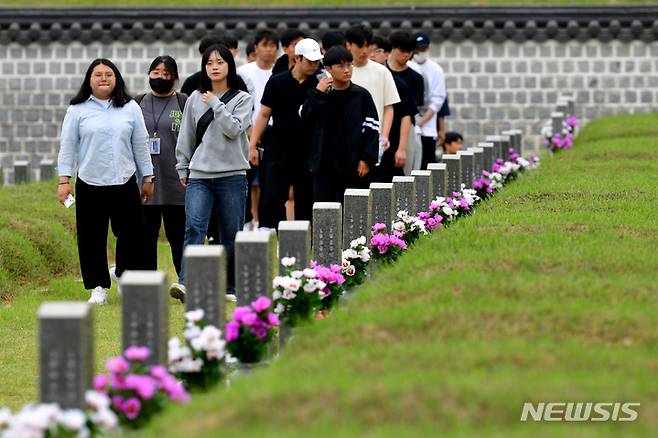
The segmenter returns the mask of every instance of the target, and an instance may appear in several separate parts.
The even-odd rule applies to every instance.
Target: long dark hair
[[[215,52],[218,52],[220,56],[228,65],[227,84],[229,89],[238,89],[239,85],[235,62],[231,52],[225,45],[212,45],[203,54],[201,62],[200,86],[199,89],[202,93],[208,91],[212,91],[212,83],[207,73],[206,68],[210,55]]]
[[[168,55],[162,55],[156,57],[152,62],[149,68],[147,73],[149,73],[155,69],[160,63],[164,64],[165,70],[167,70],[174,80],[178,80],[179,78],[178,69],[177,64],[174,58]]]
[[[87,71],[83,82],[78,92],[70,101],[71,105],[79,104],[85,102],[90,96],[92,92],[90,81],[92,73],[95,67],[102,64],[112,69],[115,76],[115,86],[111,96],[113,106],[118,107],[122,107],[132,99],[126,88],[125,82],[121,74],[115,64],[108,59],[104,58],[96,58],[90,65]]]

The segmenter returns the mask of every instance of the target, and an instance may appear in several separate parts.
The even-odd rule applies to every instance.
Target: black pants
[[[313,174],[313,202],[340,202],[342,205],[344,198],[344,193],[347,188],[354,188],[361,189],[368,188],[371,180],[372,169],[365,177],[361,178],[356,172],[352,173],[345,173],[329,170],[320,169],[317,173]]]
[[[289,198],[289,187],[293,185],[294,197],[295,220],[311,220],[313,199],[312,178],[310,173],[303,164],[287,166],[286,165],[272,166],[265,163],[264,181],[261,179],[261,199],[259,213],[259,226],[277,229],[280,221],[286,220],[285,204]]]
[[[113,186],[92,186],[78,178],[76,184],[76,215],[78,247],[81,271],[85,288],[92,289],[98,286],[108,289],[111,285],[108,269],[107,248],[108,224],[111,224],[112,231],[116,238],[116,275],[120,276],[125,270],[143,270],[149,268],[144,253],[145,232],[143,210],[139,190],[134,175],[126,184]]]
[[[148,205],[143,207],[144,211],[145,223],[146,230],[145,237],[145,255],[149,270],[157,270],[157,251],[158,241],[161,224],[164,223],[165,234],[171,249],[172,258],[177,274],[180,275],[185,231],[185,209],[184,205]]]
[[[422,151],[422,155],[421,170],[427,170],[427,164],[436,162],[436,138],[432,137],[421,136]]]

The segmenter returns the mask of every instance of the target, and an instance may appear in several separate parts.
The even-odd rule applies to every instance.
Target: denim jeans
[[[219,224],[221,242],[227,253],[227,293],[235,294],[235,262],[234,245],[236,233],[242,229],[244,224],[244,213],[247,194],[247,181],[244,175],[236,175],[221,178],[203,179],[193,178],[189,179],[185,197],[185,207],[186,215],[184,248],[188,245],[203,245],[206,236],[211,213],[213,209],[213,202],[217,207],[217,216]],[[185,264],[184,259],[179,279],[180,284],[185,284]]]

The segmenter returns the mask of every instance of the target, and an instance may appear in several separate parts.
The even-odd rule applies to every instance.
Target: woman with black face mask
[[[179,79],[176,61],[171,56],[158,56],[152,61],[148,73],[151,92],[135,98],[141,107],[149,137],[149,145],[154,171],[154,187],[152,199],[144,205],[147,247],[145,252],[150,269],[157,269],[157,247],[160,228],[163,221],[166,236],[171,248],[172,257],[177,273],[180,273],[185,229],[185,188],[181,186],[175,166],[176,162],[175,150],[183,111],[187,96],[175,91],[175,82]]]

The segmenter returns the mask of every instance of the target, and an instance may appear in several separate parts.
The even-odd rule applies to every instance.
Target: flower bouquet
[[[107,395],[96,391],[90,390],[85,393],[86,409],[62,409],[56,404],[28,404],[13,416],[9,409],[0,409],[0,437],[100,437],[118,426],[118,418],[110,408],[110,400]]]
[[[283,325],[289,328],[295,327],[304,322],[310,321],[321,307],[322,292],[326,285],[318,276],[314,269],[307,268],[302,271],[293,269],[296,261],[294,257],[284,257],[281,261],[284,268],[284,275],[278,276],[273,279],[273,290],[272,297],[275,305],[274,310]]]
[[[409,215],[406,210],[400,210],[397,214],[397,219],[392,224],[393,234],[402,239],[409,246],[413,245],[420,237],[420,236],[428,233],[425,227],[425,223],[416,216]]]
[[[261,296],[250,305],[235,308],[232,321],[226,323],[226,348],[231,356],[243,364],[252,364],[260,362],[265,355],[267,347],[273,336],[274,328],[279,325],[279,319],[276,314],[271,311],[272,301],[265,296]]]
[[[110,375],[98,375],[94,380],[94,389],[110,397],[112,403],[111,408],[117,415],[121,424],[135,429],[144,425],[170,401],[182,403],[189,401],[189,396],[183,385],[161,365],[148,366],[144,363],[150,355],[150,350],[146,347],[131,346],[127,348],[122,356],[117,356],[108,360],[106,367],[110,371]]]
[[[407,248],[407,243],[395,234],[390,234],[386,233],[386,224],[378,223],[372,226],[371,231],[370,247],[372,252],[372,258],[384,264],[390,264],[396,261],[399,257]]]
[[[342,252],[342,262],[341,273],[345,280],[344,286],[349,288],[363,284],[367,276],[367,269],[369,261],[371,257],[371,251],[366,245],[366,237],[362,236],[350,242],[350,247]]]
[[[338,301],[340,297],[345,291],[344,287],[345,279],[341,272],[341,266],[333,264],[329,267],[327,267],[320,265],[312,261],[311,268],[317,272],[317,279],[324,284],[324,288],[320,289],[321,305],[319,315],[317,315],[320,319],[328,313]]]
[[[204,313],[202,309],[185,312],[186,325],[184,333],[184,344],[181,343],[178,337],[173,337],[169,340],[168,351],[169,370],[184,382],[185,387],[189,390],[207,390],[222,379],[226,342],[221,338],[222,332],[214,326],[204,323]]]

